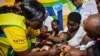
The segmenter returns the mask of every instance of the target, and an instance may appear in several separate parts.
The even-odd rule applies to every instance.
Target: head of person
[[[80,7],[83,3],[82,0],[71,0],[71,1],[76,7]]]
[[[70,35],[66,32],[61,32],[59,35],[60,39],[62,39],[62,41],[65,40],[66,40],[66,41],[70,39]]]
[[[67,36],[66,32],[61,32],[59,35],[59,37],[63,39]]]
[[[19,11],[15,10],[18,9],[18,10],[22,11],[21,14],[22,15],[26,18],[26,25],[32,27],[34,29],[39,29],[41,26],[45,18],[45,9],[41,3],[35,0],[30,0],[26,3],[23,2],[23,0],[15,0],[15,5],[12,7],[15,7],[16,9],[13,8],[11,10],[11,7],[5,6],[0,7],[0,13],[7,13],[12,12],[17,14],[18,13],[15,13]],[[15,12],[14,11],[13,10],[17,11]]]
[[[11,12],[18,14],[22,14],[21,7],[21,6],[24,1],[25,0],[15,0],[14,4],[15,5],[10,7],[11,9],[10,8]]]
[[[81,21],[81,15],[79,13],[75,12],[71,12],[68,16],[68,23],[67,21],[68,30],[69,32],[73,32],[77,31],[80,25]]]
[[[46,33],[48,32],[48,27],[44,25],[41,27],[41,32]]]
[[[26,18],[26,25],[27,25],[27,27],[30,27],[34,29],[39,29],[42,26],[42,24],[45,18],[45,9],[41,3],[35,0],[29,0],[27,2],[24,2],[24,0],[15,0],[15,3],[14,6],[13,6],[14,8],[12,8],[13,12],[15,12],[16,14],[19,14],[19,13],[16,13],[17,12],[21,11],[21,13],[20,14],[23,15]],[[14,9],[14,8],[16,8]]]
[[[43,22],[45,18],[45,9],[41,3],[35,0],[30,0],[30,1],[21,5],[22,15],[25,16],[26,20],[26,25],[33,28],[34,29],[39,29],[42,25]]]
[[[57,20],[53,20],[51,24],[52,26],[52,28],[55,32],[57,30],[58,32],[59,28],[59,21]]]
[[[100,14],[93,14],[95,15],[91,15],[87,18],[88,19],[84,21],[84,29],[87,33],[87,34],[90,38],[95,39],[99,37],[100,39]]]
[[[97,7],[99,14],[100,12],[100,0],[96,0]]]

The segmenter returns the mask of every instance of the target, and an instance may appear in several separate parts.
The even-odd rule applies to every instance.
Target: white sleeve
[[[91,41],[86,44],[86,48],[88,48],[95,44],[95,42],[93,41]]]
[[[86,10],[90,11],[90,14],[94,14],[98,13],[97,5],[95,0],[89,0],[83,4],[83,8],[84,6]]]
[[[88,0],[88,1],[83,3],[82,8],[80,12],[82,16],[82,18],[81,22],[82,22],[86,19],[87,19],[88,16],[95,14],[99,13],[98,12],[97,6],[95,0]]]

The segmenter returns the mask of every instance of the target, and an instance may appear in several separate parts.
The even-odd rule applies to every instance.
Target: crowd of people
[[[76,10],[70,13],[69,14],[67,20],[68,18],[68,21],[66,27],[62,30],[59,29],[59,21],[57,20],[52,20],[51,25],[50,23],[52,30],[50,31],[48,31],[48,26],[44,25],[43,23],[46,19],[48,17],[46,14],[45,8],[44,7],[41,3],[36,0],[30,0],[26,2],[23,1],[25,0],[15,0],[14,6],[9,6],[5,5],[1,7],[0,8],[0,56],[100,56],[100,13],[99,15],[100,9],[100,0],[89,0],[83,3],[83,0],[71,0],[72,3],[76,6]]]

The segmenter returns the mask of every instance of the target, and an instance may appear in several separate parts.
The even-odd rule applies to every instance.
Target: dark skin
[[[74,55],[79,56],[86,56],[86,52],[85,54],[86,50],[85,52],[81,51],[78,49],[71,46],[70,45],[70,50],[68,54],[67,52],[65,56],[67,55],[76,56]],[[86,34],[80,44],[85,45],[90,41],[92,40],[90,39]],[[93,56],[93,52],[91,50],[93,49],[91,48],[89,49],[88,50],[88,54],[89,52],[88,56]],[[65,50],[65,52],[66,52],[66,51]]]
[[[46,56],[56,53],[56,47],[53,47],[53,48],[47,51],[37,52],[30,52],[28,49],[23,51],[18,52],[14,52],[16,53],[16,56]],[[39,29],[42,24],[43,20],[41,20],[43,19],[34,21],[26,20],[27,27],[30,27],[34,29]],[[20,9],[20,6],[22,2],[17,2],[19,3],[14,3],[17,5],[15,7],[19,9]]]
[[[41,30],[41,34],[38,36],[42,39],[46,39],[47,38],[49,33],[48,32],[48,27],[43,25],[40,30]]]
[[[67,24],[68,28],[68,32],[71,37],[73,37],[76,33],[79,27],[79,23],[75,23],[75,22],[69,20]]]
[[[34,35],[31,30],[33,29],[37,30],[38,28],[39,30],[42,25],[43,20],[41,18],[40,20],[35,21],[31,21],[27,20],[26,22],[27,26],[28,27],[32,29],[28,32],[32,35]],[[44,39],[49,35],[45,33],[39,33],[41,34],[35,37],[40,37]]]
[[[96,0],[97,7],[98,9],[99,14],[100,12],[100,0]]]
[[[67,40],[71,39],[71,37],[73,37],[76,33],[79,27],[79,24],[69,20],[67,24],[68,26],[68,32],[67,33],[69,34],[66,34],[68,39]],[[61,40],[58,38],[63,36],[60,36],[55,38],[53,37],[52,39],[54,42],[59,41]]]
[[[75,23],[75,22],[69,20],[68,23],[68,32],[72,38],[74,36],[79,28],[79,23]],[[75,56],[74,55],[80,56],[84,55],[84,52],[81,52],[80,50],[73,47],[71,47],[70,51],[71,49],[70,53],[72,53],[71,56]],[[85,46],[90,40],[91,42],[91,38],[89,38],[86,34],[83,38],[83,39],[80,44],[84,44]],[[93,49],[91,48],[88,50],[89,54],[87,55],[92,56],[93,54],[93,52],[91,50]],[[75,53],[74,52],[76,51],[79,51]],[[85,52],[85,54],[86,54],[86,53]],[[66,53],[66,55],[67,55],[67,54]],[[73,54],[73,53],[74,53],[74,54]]]
[[[81,23],[77,23],[73,21],[71,21],[69,20],[67,24],[68,28],[68,32],[70,36],[70,39],[76,34],[78,29],[79,29],[79,24]],[[67,45],[63,45],[62,44],[61,49],[65,54],[63,55],[68,56],[71,54],[70,53],[77,51],[80,51],[78,49],[74,49],[74,47]],[[81,52],[78,52],[78,53],[74,53],[74,56],[76,54],[76,55],[80,55]],[[72,55],[73,55],[72,53],[71,56]],[[74,51],[74,50],[75,50],[76,51]],[[68,54],[68,53],[69,53],[69,54]]]
[[[100,16],[99,14],[94,14],[96,15],[92,15],[88,17],[88,18],[84,23],[84,28],[89,36],[90,36],[91,39],[95,39],[96,35],[99,35],[100,33],[100,27],[99,29],[100,25],[100,20],[99,16]]]
[[[66,33],[66,35],[68,38],[68,40],[75,35],[79,27],[79,23],[75,23],[75,22],[69,20],[67,26],[68,24],[68,36]],[[74,53],[73,49],[74,51],[74,47],[70,46],[67,45],[67,47],[65,44],[61,46],[61,50],[65,53],[70,51],[72,49],[71,53],[73,51]],[[56,38],[52,38],[52,40],[56,42],[57,41],[61,41],[61,40],[64,36],[61,32],[61,35],[60,36]],[[79,52],[75,54],[77,54],[77,55],[81,53]],[[72,29],[73,29],[73,30],[72,31]],[[60,40],[60,38],[61,38],[61,39]],[[66,50],[63,50],[64,49]],[[76,50],[76,49],[75,48],[75,50]],[[77,48],[77,50],[78,50],[78,49]],[[67,54],[66,53],[66,55],[67,55]]]
[[[89,41],[93,41],[92,40],[87,34],[83,37],[83,39],[81,43],[82,45],[86,45]],[[87,50],[88,54],[86,55],[91,56],[93,56],[93,47],[89,47],[91,48],[87,48],[89,49]]]
[[[16,52],[17,56],[48,56],[52,52],[53,55],[56,52],[56,47],[53,47],[53,48],[47,51],[42,51],[42,52],[29,52],[29,50],[23,51],[23,52]],[[41,26],[41,22],[39,23],[38,21],[30,22],[30,24],[28,25],[28,27],[32,27],[33,29],[39,29],[40,28],[39,26]],[[45,34],[43,35],[43,34],[40,34],[40,36],[42,35],[43,37]],[[34,25],[36,25],[35,27]],[[27,22],[26,23],[27,23]],[[34,22],[35,22],[35,23]],[[37,22],[38,22],[38,23]],[[38,26],[37,25],[38,25]]]
[[[87,33],[87,36],[91,39],[95,40],[98,34],[99,36],[100,34],[100,14],[97,14],[89,16],[87,20],[85,21],[84,22],[84,28]],[[93,56],[94,52],[93,54],[93,47],[91,48],[89,48],[88,52],[89,50],[89,54],[87,55],[92,56]]]
[[[82,0],[72,0],[72,2],[77,8],[82,5]]]
[[[16,56],[44,56],[53,55],[54,53],[53,52],[55,49],[56,52],[55,48],[57,47],[55,46],[53,46],[52,49],[54,49],[54,50],[51,50],[51,49],[47,51],[37,52],[29,52],[28,50],[21,52],[16,52]],[[49,51],[50,51],[50,52],[49,53]],[[52,53],[51,54],[51,52],[52,52]]]
[[[74,36],[79,28],[80,23],[79,25],[79,23],[75,23],[75,22],[69,20],[67,26],[68,24],[68,32],[72,38]],[[86,44],[89,40],[90,41],[92,40],[86,35],[85,35],[82,41],[82,43]]]
[[[54,37],[58,35],[59,31],[58,27],[58,23],[55,21],[54,21],[51,23],[53,31],[52,32],[52,37]]]
[[[70,52],[70,56],[86,56],[86,52],[80,51],[79,49],[75,48],[74,50],[73,48]]]
[[[48,30],[47,26],[44,26],[44,24],[41,28],[41,32],[43,33],[47,33],[48,31]]]
[[[60,35],[56,37],[52,37],[51,34],[48,38],[48,40],[52,41],[52,42],[56,43],[60,42],[60,43],[64,44],[64,41],[68,41],[70,37],[67,33],[63,32],[59,34]],[[66,43],[65,42],[65,44],[66,44]]]
[[[61,48],[63,51],[63,56],[86,56],[86,50],[85,52],[80,50],[79,48],[75,48],[71,46],[67,45],[66,46],[62,45]],[[64,48],[63,49],[63,47],[64,47]]]

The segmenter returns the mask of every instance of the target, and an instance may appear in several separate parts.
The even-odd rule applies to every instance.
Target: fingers
[[[70,51],[71,49],[71,47],[67,45],[62,45],[61,47],[61,51],[66,52]]]
[[[55,46],[54,44],[52,48],[56,48],[56,44]]]

